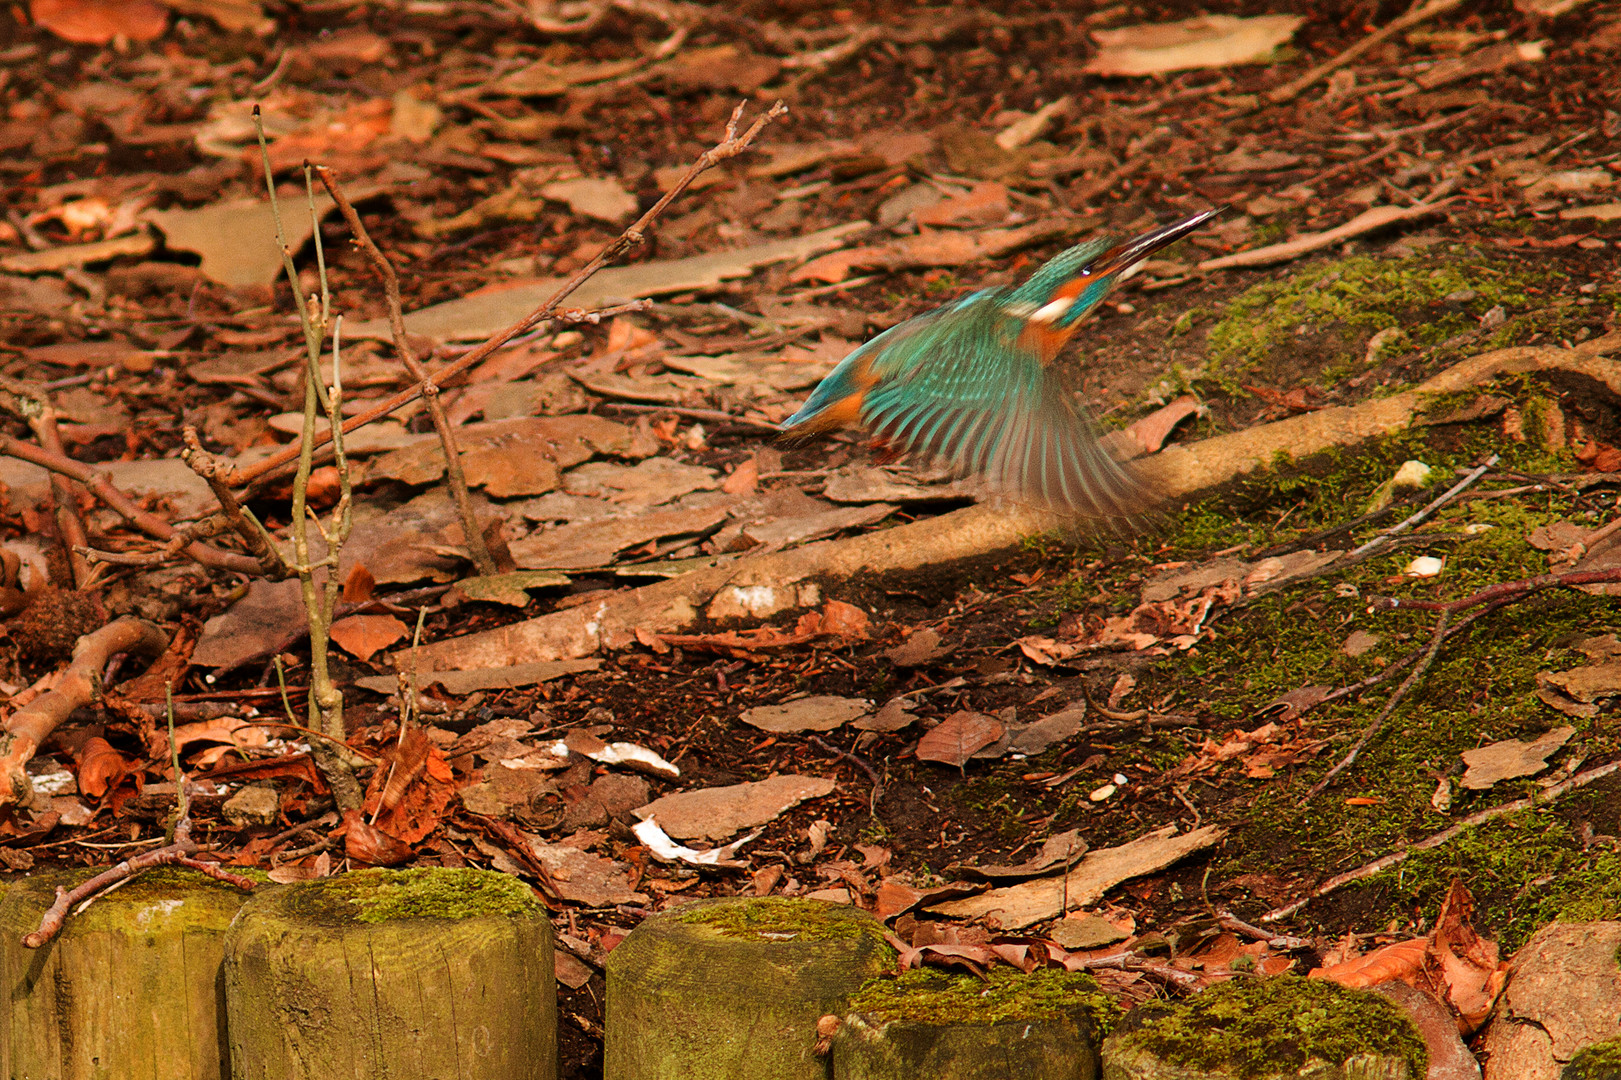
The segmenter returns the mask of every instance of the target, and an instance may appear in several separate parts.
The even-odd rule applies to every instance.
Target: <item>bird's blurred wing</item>
[[[1098,444],[1094,431],[1054,372],[1018,342],[1021,321],[1008,316],[953,311],[892,342],[873,362],[880,379],[865,394],[861,418],[877,437],[904,449],[941,460],[961,473],[982,476],[998,489],[1043,503],[1061,512],[1116,518],[1138,514],[1155,501],[1142,482]]]

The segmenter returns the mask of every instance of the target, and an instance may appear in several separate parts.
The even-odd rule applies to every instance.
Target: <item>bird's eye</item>
[[[1086,266],[1079,271],[1079,276],[1089,276],[1092,272],[1092,266]]]

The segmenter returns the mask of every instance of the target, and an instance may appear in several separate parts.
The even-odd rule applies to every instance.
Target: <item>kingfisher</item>
[[[1227,208],[1218,206],[1120,243],[1095,237],[1057,254],[1018,287],[985,289],[889,328],[849,354],[818,384],[802,407],[779,426],[790,437],[804,437],[848,427],[865,427],[884,447],[941,461],[960,474],[980,476],[997,490],[1071,516],[1124,519],[1143,511],[1154,499],[1143,483],[1099,443],[1091,423],[1054,369],[1054,361],[1082,321],[1116,286],[1152,254],[1184,237]]]

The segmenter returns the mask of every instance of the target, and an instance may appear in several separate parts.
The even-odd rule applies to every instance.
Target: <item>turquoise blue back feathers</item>
[[[865,428],[884,444],[947,464],[960,474],[980,476],[1000,491],[1065,514],[1101,518],[1129,518],[1153,504],[1153,493],[1099,444],[1091,426],[1052,366],[1073,332],[1128,271],[1161,248],[1182,238],[1222,211],[1218,207],[1119,244],[1096,238],[1061,252],[1015,289],[985,289],[888,329],[852,352],[817,386],[803,406],[780,426],[788,434],[802,436],[853,426]]]

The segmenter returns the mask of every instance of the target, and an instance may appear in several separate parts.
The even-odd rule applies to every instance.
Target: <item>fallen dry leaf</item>
[[[1001,739],[1005,729],[997,719],[984,714],[967,711],[959,711],[947,717],[927,732],[918,742],[915,753],[919,760],[932,761],[961,768],[976,753]]]
[[[361,661],[367,661],[378,652],[408,636],[411,630],[395,615],[351,615],[333,622],[329,629],[330,639]]]
[[[1227,15],[1207,15],[1175,23],[1149,24],[1091,31],[1100,48],[1083,69],[1093,74],[1111,76],[1149,75],[1181,70],[1224,67],[1268,61],[1276,47],[1289,41],[1305,18],[1293,15],[1270,15],[1244,19]]]

